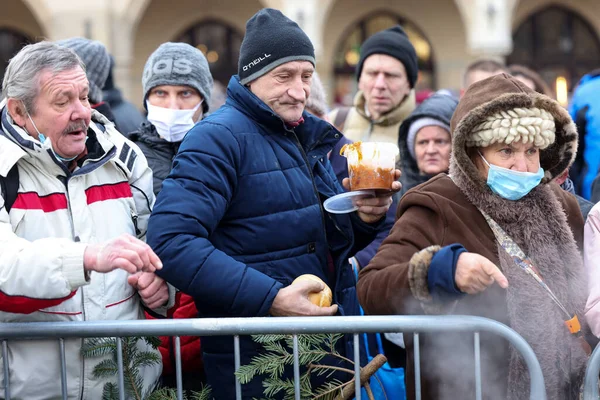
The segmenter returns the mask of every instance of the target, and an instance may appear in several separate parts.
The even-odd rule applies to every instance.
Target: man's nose
[[[181,104],[180,106],[179,100],[177,96],[171,96],[171,94],[168,98],[167,102],[168,108],[173,109],[177,109],[175,110],[181,109]]]
[[[91,118],[91,114],[92,110],[88,103],[87,102],[77,101],[73,112],[71,116],[71,120],[75,121],[76,120],[80,120],[82,119],[87,121]]]
[[[385,88],[386,86],[385,76],[384,73],[378,73],[375,80],[375,87],[380,88]]]
[[[304,83],[303,83],[301,78],[293,80],[293,81],[287,91],[289,96],[293,99],[300,102],[304,102],[306,99],[306,93],[304,89]]]

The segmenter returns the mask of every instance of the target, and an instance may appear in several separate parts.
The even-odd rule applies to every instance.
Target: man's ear
[[[7,98],[7,104],[8,112],[16,124],[21,127],[25,126],[27,118],[27,112],[21,100],[11,98]]]

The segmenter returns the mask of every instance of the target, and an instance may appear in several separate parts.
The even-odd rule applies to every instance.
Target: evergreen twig
[[[122,338],[123,360],[123,370],[126,396],[138,400],[177,400],[177,389],[167,388],[151,388],[144,392],[144,383],[140,372],[140,368],[161,364],[162,360],[158,353],[150,351],[139,351],[138,344],[141,339],[155,350],[160,346],[160,339],[156,337],[129,337]],[[93,369],[93,376],[97,379],[106,379],[117,376],[118,372],[117,357],[117,340],[113,338],[94,338],[86,341],[82,347],[81,353],[84,358],[109,357],[100,361]],[[103,386],[102,400],[117,400],[119,396],[119,390],[117,384],[109,381]],[[212,400],[212,392],[209,386],[203,386],[199,392],[190,392],[190,400]],[[189,400],[184,392],[183,399]]]
[[[344,336],[343,334],[323,334],[319,335],[298,335],[298,357],[300,365],[306,367],[306,372],[300,376],[300,387],[301,397],[322,400],[331,400],[340,398],[347,393],[353,393],[354,362],[338,353],[335,348],[338,340]],[[293,366],[294,360],[293,351],[293,335],[256,335],[251,338],[263,347],[265,352],[253,357],[248,365],[241,366],[235,374],[242,384],[246,384],[259,375],[269,375],[262,383],[265,396],[270,397],[283,393],[285,398],[293,398],[295,389],[293,380],[283,378],[286,367]],[[365,388],[368,395],[371,399],[373,395],[368,383],[370,376],[383,364],[379,365],[380,357],[367,365],[361,372],[361,383]],[[331,377],[336,372],[342,372],[350,375],[349,381],[345,382],[334,379],[324,383],[313,389],[311,385],[311,375],[326,375],[326,379]],[[335,365],[329,365],[321,362],[327,357],[339,360]],[[340,361],[349,365],[352,369],[337,365]]]

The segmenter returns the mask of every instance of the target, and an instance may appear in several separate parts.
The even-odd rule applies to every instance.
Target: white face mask
[[[203,102],[203,99],[197,106],[192,109],[181,110],[165,108],[151,105],[148,101],[146,103],[148,111],[147,120],[153,124],[160,136],[164,139],[170,142],[178,142],[182,141],[186,134],[195,124],[193,117],[196,112]]]

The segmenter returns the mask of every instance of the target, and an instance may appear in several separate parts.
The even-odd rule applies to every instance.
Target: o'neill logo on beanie
[[[313,45],[308,37],[296,23],[288,18],[279,11],[274,9],[265,8],[259,11],[247,21],[245,35],[240,48],[240,55],[238,65],[238,73],[241,85],[245,85],[262,76],[282,64],[295,61],[308,61],[315,67],[315,58]]]
[[[248,64],[243,66],[243,71],[246,71],[251,68],[270,57],[271,57],[271,54],[266,54],[265,52],[264,56],[260,56],[260,57],[252,61]]]

